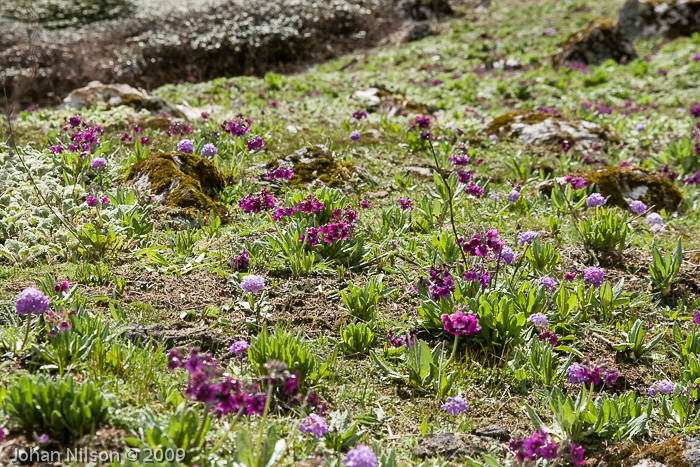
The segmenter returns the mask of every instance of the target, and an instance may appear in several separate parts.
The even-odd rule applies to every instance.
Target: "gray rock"
[[[647,459],[642,459],[633,466],[634,467],[667,467],[666,464],[661,463],[653,460]]]
[[[411,28],[406,35],[405,40],[407,42],[419,41],[435,33],[431,26],[427,23],[418,23]]]
[[[510,440],[510,434],[504,429],[497,425],[488,425],[488,426],[477,428],[473,433],[478,436],[496,439],[505,442]]]
[[[594,65],[612,59],[618,62],[622,62],[635,59],[637,55],[631,44],[623,35],[618,27],[608,21],[601,19],[594,19],[583,29],[569,36],[563,45],[557,50],[552,58],[552,63],[556,69],[567,62],[577,62]]]
[[[688,463],[690,467],[700,467],[700,439],[687,437],[680,440],[688,445],[688,449],[682,453]]]
[[[452,16],[454,12],[449,4],[448,0],[399,0],[398,7],[407,18],[418,21],[421,21],[429,19]]]
[[[700,32],[700,0],[673,0],[669,1],[649,0],[627,0],[618,15],[618,25],[625,36],[631,38],[649,38],[659,36],[673,38],[681,36],[690,36],[696,32]]]
[[[467,440],[459,434],[451,433],[442,433],[440,434],[432,435],[419,439],[418,444],[410,451],[414,456],[422,459],[430,457],[435,457],[440,456],[447,459],[452,459],[463,456],[471,456],[481,453],[485,453],[486,449],[476,445]]]

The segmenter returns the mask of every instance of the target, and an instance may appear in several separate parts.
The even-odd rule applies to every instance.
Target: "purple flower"
[[[360,202],[360,207],[363,209],[368,209],[369,207],[369,202],[365,200],[364,200]]]
[[[279,179],[283,178],[287,179],[291,179],[293,175],[293,171],[283,167],[277,167],[269,172],[267,176],[268,179]]]
[[[573,190],[576,190],[585,188],[586,184],[585,180],[581,177],[566,176],[565,181],[570,184]]]
[[[65,331],[71,328],[71,326],[67,321],[63,320],[58,324],[58,326],[59,330],[64,331]]]
[[[240,340],[233,343],[230,348],[230,352],[231,352],[235,355],[240,355],[247,350],[250,346],[248,342],[244,340]]]
[[[661,380],[653,383],[648,391],[649,395],[654,396],[658,394],[666,395],[670,395],[672,393],[675,386],[674,383],[669,380]]]
[[[413,203],[411,199],[409,198],[397,198],[397,203],[402,210],[404,210],[413,209]]]
[[[692,104],[689,111],[691,116],[695,118],[700,118],[700,101],[696,103]]]
[[[539,236],[538,232],[529,230],[530,231],[525,231],[521,233],[519,239],[518,243],[521,245],[525,245],[526,244],[531,245],[535,239]]]
[[[322,438],[326,433],[328,429],[327,423],[321,416],[312,413],[303,420],[302,421],[299,427],[299,431],[303,433],[309,433],[318,438]]]
[[[666,231],[665,227],[661,224],[653,224],[649,229],[650,232],[658,233],[662,233]]]
[[[343,460],[346,467],[376,467],[377,463],[377,457],[370,447],[366,445],[358,445],[353,449],[351,450]]]
[[[453,315],[442,314],[441,319],[444,325],[444,330],[454,335],[475,335],[481,330],[481,326],[477,322],[477,316],[472,314],[465,315],[458,309]]]
[[[492,142],[497,140],[497,135],[493,134],[489,135],[489,140],[492,141]]]
[[[101,201],[101,203],[103,206],[109,203],[109,198],[106,196],[104,196]]]
[[[586,375],[587,371],[585,367],[577,363],[572,363],[567,369],[565,375],[568,380],[574,384],[579,384],[583,383],[586,379]]]
[[[214,157],[217,153],[217,149],[215,145],[211,143],[206,143],[203,147],[201,151],[201,155],[205,157],[210,158]]]
[[[441,298],[448,298],[455,289],[454,281],[451,276],[448,267],[443,264],[442,268],[438,267],[431,267],[430,272],[430,284],[428,288],[432,300],[437,301]]]
[[[54,291],[57,292],[63,292],[68,290],[70,286],[68,282],[66,281],[62,281],[61,283],[54,286]]]
[[[106,167],[106,160],[103,158],[100,157],[92,159],[90,164],[92,169],[100,169]]]
[[[4,427],[0,427],[0,442],[3,442],[5,439],[5,431]]]
[[[509,247],[505,246],[501,248],[500,253],[494,253],[494,258],[497,260],[503,260],[507,265],[511,265],[513,261],[515,256],[514,251]]]
[[[542,313],[536,313],[527,318],[527,321],[531,323],[537,327],[541,329],[547,329],[548,327],[548,320],[546,316]]]
[[[507,195],[506,196],[506,200],[511,203],[513,203],[517,202],[520,198],[520,192],[517,190],[513,190]]]
[[[552,460],[557,459],[558,447],[555,443],[550,442],[538,449],[537,453],[545,460]]]
[[[44,444],[48,442],[49,440],[50,439],[48,434],[42,434],[37,436],[37,442],[40,444]]]
[[[178,142],[177,146],[177,150],[185,153],[192,154],[194,151],[194,145],[192,140],[187,139],[183,139]]]
[[[700,325],[700,312],[695,312],[693,319],[694,324],[699,325]]]
[[[19,293],[15,306],[17,313],[21,315],[33,314],[40,315],[44,314],[49,309],[49,299],[40,290],[30,287],[25,289]]]
[[[263,138],[259,136],[255,136],[255,137],[247,141],[246,145],[246,149],[249,151],[260,150],[264,145],[265,144]]]
[[[463,396],[457,396],[453,397],[449,397],[446,399],[446,403],[440,407],[450,415],[454,416],[468,408],[468,404]]]
[[[247,275],[241,281],[240,285],[244,292],[249,293],[256,293],[261,292],[264,288],[264,278],[260,276],[254,275]]]
[[[357,120],[359,120],[365,118],[365,119],[368,118],[368,113],[364,110],[358,110],[352,114],[352,117]]]
[[[557,288],[557,281],[553,278],[548,276],[544,276],[539,279],[540,286],[541,285],[542,285],[551,291]]]
[[[652,224],[656,225],[660,225],[663,221],[663,219],[661,215],[655,212],[649,214],[646,218],[646,222]]]
[[[98,203],[98,199],[93,196],[88,196],[88,197],[85,202],[86,202],[87,206],[92,207],[96,207]]]
[[[590,207],[596,207],[601,206],[606,204],[606,199],[599,193],[593,193],[587,197],[586,201],[586,205]]]
[[[179,350],[173,348],[168,354],[167,368],[171,371],[173,371],[177,368],[183,367],[182,359],[181,361],[182,356]]]
[[[448,157],[448,161],[452,162],[454,166],[464,166],[469,164],[470,160],[467,154],[461,154],[459,155],[455,155]]]
[[[80,116],[74,116],[69,118],[69,123],[71,126],[71,127],[75,128],[79,126],[81,122]]]
[[[360,134],[357,130],[353,130],[350,134],[349,137],[352,141],[356,141],[360,139]]]
[[[636,125],[635,129],[637,132],[641,132],[644,131],[645,127],[642,123],[640,123]]]
[[[240,254],[234,257],[234,259],[229,262],[229,266],[234,267],[238,271],[248,271],[250,261],[247,250],[243,249]]]
[[[583,279],[586,284],[595,288],[599,287],[603,284],[604,280],[604,272],[601,268],[595,267],[589,267],[583,270]]]
[[[576,273],[570,272],[568,272],[564,274],[564,281],[567,282],[573,282],[576,276]]]
[[[572,444],[569,453],[570,462],[575,466],[581,466],[585,463],[584,456],[584,452],[585,454],[584,448],[575,444]]]
[[[244,213],[257,213],[264,210],[267,211],[274,208],[275,202],[273,197],[267,193],[267,190],[263,188],[260,193],[245,196],[239,201],[239,205]]]
[[[629,206],[630,210],[636,214],[640,215],[644,213],[645,212],[647,208],[646,204],[641,201],[637,200],[636,200],[629,202]]]

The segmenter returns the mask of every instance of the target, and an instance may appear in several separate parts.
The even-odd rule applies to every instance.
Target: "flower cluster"
[[[427,288],[430,294],[431,299],[438,302],[440,298],[447,298],[455,291],[455,283],[450,273],[447,265],[443,264],[440,268],[434,266],[430,268],[429,277],[430,282]]]
[[[450,415],[454,416],[468,408],[468,404],[463,396],[457,396],[453,397],[449,397],[446,399],[446,403],[440,407]]]
[[[618,376],[615,370],[611,368],[608,368],[607,364],[603,362],[597,364],[589,365],[584,362],[584,364],[573,363],[566,371],[566,377],[568,381],[574,384],[590,384],[597,385],[602,382],[607,386],[613,385],[616,381]]]
[[[217,153],[217,149],[215,145],[211,143],[208,143],[203,146],[201,151],[201,155],[208,158],[213,158]]]
[[[104,132],[101,126],[98,126],[81,121],[79,116],[69,117],[69,124],[64,126],[61,131],[68,134],[69,143],[66,149],[70,152],[81,152],[80,157],[86,157],[89,152],[100,145],[101,141],[101,136]],[[51,152],[55,154],[60,154],[64,151],[65,137],[60,137],[61,144],[50,147]]]
[[[189,379],[185,393],[190,398],[210,405],[214,414],[218,417],[231,413],[235,414],[240,412],[247,415],[263,415],[266,399],[266,394],[260,391],[260,387],[256,384],[244,385],[239,381],[235,381],[227,376],[222,378],[215,360],[208,354],[200,355],[197,349],[192,349],[188,356],[184,356],[179,349],[169,351],[167,366],[169,370],[173,371],[178,368],[183,368],[189,372]]]
[[[249,139],[246,143],[246,147],[247,151],[261,150],[264,145],[265,144],[263,138],[259,136],[254,136],[253,138]]]
[[[397,198],[397,203],[402,210],[414,209],[413,208],[413,203],[411,199],[409,198]]]
[[[575,190],[582,189],[586,187],[586,183],[584,179],[581,177],[566,176],[565,179],[566,183],[568,183],[574,191]]]
[[[247,350],[250,346],[249,342],[244,340],[240,340],[233,343],[230,348],[230,352],[237,356],[242,354],[247,351]]]
[[[406,334],[402,334],[396,337],[394,330],[389,330],[387,338],[388,342],[395,348],[403,347],[408,348],[415,344],[415,335],[419,329],[413,329]]]
[[[293,175],[293,171],[283,167],[277,167],[269,172],[267,176],[268,179],[291,179]]]
[[[352,118],[358,120],[365,118],[364,119],[368,118],[368,113],[364,110],[358,110],[352,114]]]
[[[453,165],[458,166],[465,166],[469,164],[470,160],[467,154],[460,154],[458,155],[453,155],[448,158],[448,161],[452,163]]]
[[[549,325],[547,317],[542,313],[535,313],[527,318],[527,322],[531,323],[536,327],[543,330],[547,330]]]
[[[466,241],[463,237],[458,237],[454,243],[461,247],[463,251],[471,256],[475,256],[484,258],[488,255],[490,250],[496,255],[500,253],[504,245],[504,241],[499,236],[497,229],[490,229],[481,237],[476,234],[473,234],[470,240]]]
[[[325,208],[325,205],[313,195],[309,193],[306,198],[306,201],[299,202],[296,206],[296,210],[308,214],[312,214],[320,212]]]
[[[353,141],[357,141],[359,140],[361,136],[359,132],[357,130],[353,130],[349,135],[349,139]]]
[[[250,126],[252,123],[252,121],[248,119],[244,119],[242,116],[232,121],[224,121],[221,125],[222,130],[232,136],[237,137],[242,136],[250,132]]]
[[[479,282],[480,286],[484,289],[490,285],[491,278],[488,272],[483,270],[483,265],[477,265],[478,270],[473,270],[469,268],[466,269],[463,276],[464,280],[469,283],[475,282]]]
[[[523,246],[526,244],[531,245],[534,241],[539,235],[539,233],[538,232],[529,230],[530,231],[527,231],[521,232],[518,243]]]
[[[548,291],[552,291],[556,289],[558,285],[557,281],[553,278],[548,276],[544,276],[539,279],[539,281],[540,285],[544,286]]]
[[[587,197],[586,201],[586,205],[589,207],[595,207],[602,206],[606,204],[606,200],[604,196],[603,196],[599,193],[593,193]]]
[[[54,286],[53,291],[59,293],[64,292],[68,290],[70,286],[69,282],[65,281],[62,281],[62,282]]]
[[[273,196],[269,194],[265,188],[263,188],[260,193],[248,195],[242,198],[239,203],[239,204],[244,213],[257,213],[263,211],[267,211],[273,208],[275,204]]]
[[[636,200],[629,202],[629,206],[630,210],[636,214],[640,215],[644,213],[647,209],[647,207],[645,203],[641,201],[637,200]]]
[[[477,322],[478,318],[476,315],[470,314],[464,315],[459,309],[453,315],[442,314],[441,319],[444,325],[444,330],[456,336],[463,335],[475,335],[481,330],[481,326]]]
[[[28,287],[19,293],[15,304],[15,308],[18,314],[23,315],[33,314],[40,315],[45,314],[49,307],[49,300],[43,292],[33,287]]]
[[[192,140],[188,139],[181,139],[177,144],[177,150],[184,153],[191,154],[194,152],[194,144]]]
[[[317,438],[321,438],[325,435],[328,430],[328,427],[326,421],[320,415],[312,413],[303,420],[302,421],[299,427],[299,431],[303,433],[307,433],[311,434]]]
[[[514,251],[510,247],[504,246],[499,253],[494,253],[494,258],[498,261],[504,261],[507,265],[511,265],[514,259],[515,255]]]
[[[582,271],[584,283],[595,288],[599,288],[605,281],[604,277],[604,273],[603,269],[596,267],[591,266]]]
[[[345,240],[349,238],[355,226],[354,223],[357,218],[356,211],[348,204],[344,210],[337,209],[333,211],[333,222],[328,223],[317,228],[312,227],[307,229],[306,234],[300,235],[300,240],[310,246],[316,245],[322,240],[326,243],[331,244],[339,240]],[[323,209],[323,204],[319,203],[320,209]],[[301,203],[297,203],[297,209],[299,209]]]
[[[168,136],[173,136],[177,135],[179,136],[183,136],[189,133],[193,130],[191,126],[188,125],[183,122],[178,121],[173,123],[170,123],[167,132],[166,132]],[[134,133],[138,133],[141,131],[136,131],[137,126],[134,129]]]
[[[673,391],[675,386],[674,383],[669,380],[661,380],[653,383],[648,390],[649,395],[654,396],[658,394],[666,395],[670,395]]]
[[[541,428],[526,439],[515,439],[510,441],[509,446],[511,450],[515,453],[516,460],[520,463],[524,463],[528,461],[535,461],[541,459],[546,461],[550,461],[560,458],[576,466],[580,466],[584,464],[584,450],[581,446],[565,441],[558,444],[554,443],[550,435]]]
[[[90,163],[91,168],[94,169],[100,169],[106,167],[106,161],[104,158],[98,157],[97,158],[93,158]]]
[[[343,460],[344,465],[347,467],[376,467],[377,463],[377,457],[370,447],[365,445],[357,445],[354,449],[350,450]]]
[[[241,288],[244,292],[254,294],[263,291],[265,286],[264,282],[264,278],[260,276],[250,274],[246,276],[242,279],[240,284]]]
[[[246,249],[243,249],[240,254],[236,256],[229,262],[229,266],[236,269],[238,271],[244,272],[248,270],[250,262],[249,254]]]

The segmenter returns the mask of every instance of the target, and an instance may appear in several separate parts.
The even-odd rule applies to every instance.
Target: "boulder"
[[[588,65],[595,65],[610,59],[620,62],[636,59],[637,55],[630,42],[624,37],[619,28],[609,21],[602,19],[594,19],[583,29],[569,36],[563,45],[557,50],[552,58],[552,63],[556,69],[567,62],[579,62]]]
[[[658,36],[673,38],[683,36],[689,36],[700,31],[700,0],[672,0],[668,1],[658,0],[627,0],[618,15],[618,25],[623,35],[629,38],[640,39],[646,39]]]
[[[454,12],[447,0],[400,0],[398,4],[399,9],[403,15],[410,19],[418,21],[442,17],[452,16]]]
[[[434,34],[434,31],[430,24],[426,23],[418,23],[413,26],[406,34],[404,41],[407,42],[412,42],[421,40]]]
[[[111,107],[123,105],[139,110],[145,109],[152,113],[161,112],[177,118],[191,118],[195,113],[187,106],[179,106],[171,104],[161,98],[150,96],[143,91],[126,84],[104,84],[98,81],[92,81],[86,86],[72,91],[63,101],[66,108],[79,110],[83,108],[89,108],[94,104],[105,104]]]
[[[363,181],[374,184],[368,173],[364,170],[349,163],[337,161],[329,149],[322,145],[315,145],[299,149],[292,154],[279,159],[273,163],[268,164],[268,169],[272,169],[278,166],[286,168],[293,171],[293,175],[289,182],[290,186],[298,188],[319,188],[323,186],[342,189],[347,192],[354,192],[353,181],[353,174]]]
[[[660,177],[649,172],[645,169],[637,167],[625,167],[609,166],[601,169],[572,174],[581,177],[589,184],[595,184],[598,192],[607,198],[608,205],[614,205],[625,209],[629,208],[628,202],[635,200],[641,200],[649,207],[656,211],[664,209],[668,212],[673,212],[679,207],[683,200],[682,191],[667,178]],[[547,180],[538,186],[539,191],[545,194],[550,194],[555,182],[566,184],[564,176],[552,180]]]
[[[377,87],[371,87],[364,90],[356,91],[352,97],[360,103],[364,105],[369,111],[374,111],[378,110],[392,116],[401,115],[405,113],[424,115],[432,114],[438,109],[435,107],[404,98],[385,89]]]
[[[482,132],[488,135],[494,134],[499,138],[515,138],[518,143],[538,145],[559,145],[566,140],[574,143],[573,147],[582,151],[590,150],[596,145],[603,146],[609,142],[620,142],[619,137],[606,128],[596,124],[582,120],[568,120],[563,117],[538,111],[531,111],[519,110],[506,113],[492,120]]]
[[[185,214],[195,218],[199,212],[206,214],[213,209],[223,221],[228,217],[226,208],[209,197],[217,190],[223,189],[226,184],[225,177],[212,162],[197,155],[180,152],[165,152],[152,154],[144,160],[132,166],[127,176],[127,182],[137,191],[150,194],[154,196],[155,201],[172,208],[180,208]]]
[[[430,457],[441,457],[447,459],[453,459],[464,456],[473,456],[481,453],[485,453],[486,449],[473,443],[460,434],[450,433],[442,433],[440,434],[430,435],[419,439],[417,444],[411,451],[412,455],[422,459]]]

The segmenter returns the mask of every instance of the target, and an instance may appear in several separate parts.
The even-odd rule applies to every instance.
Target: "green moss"
[[[182,208],[194,215],[199,211],[207,211],[214,210],[222,219],[227,215],[225,207],[213,201],[209,196],[216,190],[225,187],[225,180],[223,174],[209,161],[198,156],[179,152],[153,154],[146,159],[132,166],[126,180],[133,182],[147,174],[151,193],[158,196],[166,193],[165,202],[170,208]]]
[[[328,149],[322,146],[309,146],[303,155],[305,159],[313,159],[308,162],[301,162],[301,155],[297,154],[286,157],[293,162],[293,176],[290,181],[290,186],[297,188],[305,188],[317,181],[323,182],[326,186],[334,188],[341,188],[351,181],[348,174],[354,171],[354,166],[350,164],[336,162]]]
[[[559,118],[543,112],[522,110],[517,110],[508,112],[496,118],[490,123],[486,129],[486,134],[498,134],[504,132],[509,132],[512,124],[515,123],[521,123],[529,125],[532,125],[540,123],[548,119]]]
[[[649,187],[646,194],[640,199],[649,206],[655,206],[657,210],[664,209],[668,211],[675,211],[683,200],[682,192],[668,179],[652,175],[644,169],[635,167],[617,167],[611,166],[600,170],[583,172],[581,175],[587,182],[596,184],[600,193],[608,198],[609,204],[627,208],[628,206],[623,194],[641,186]]]
[[[162,104],[158,100],[152,99],[144,99],[140,97],[136,96],[129,96],[124,98],[120,101],[119,105],[128,106],[133,108],[137,110],[145,109],[152,112],[162,109]]]

